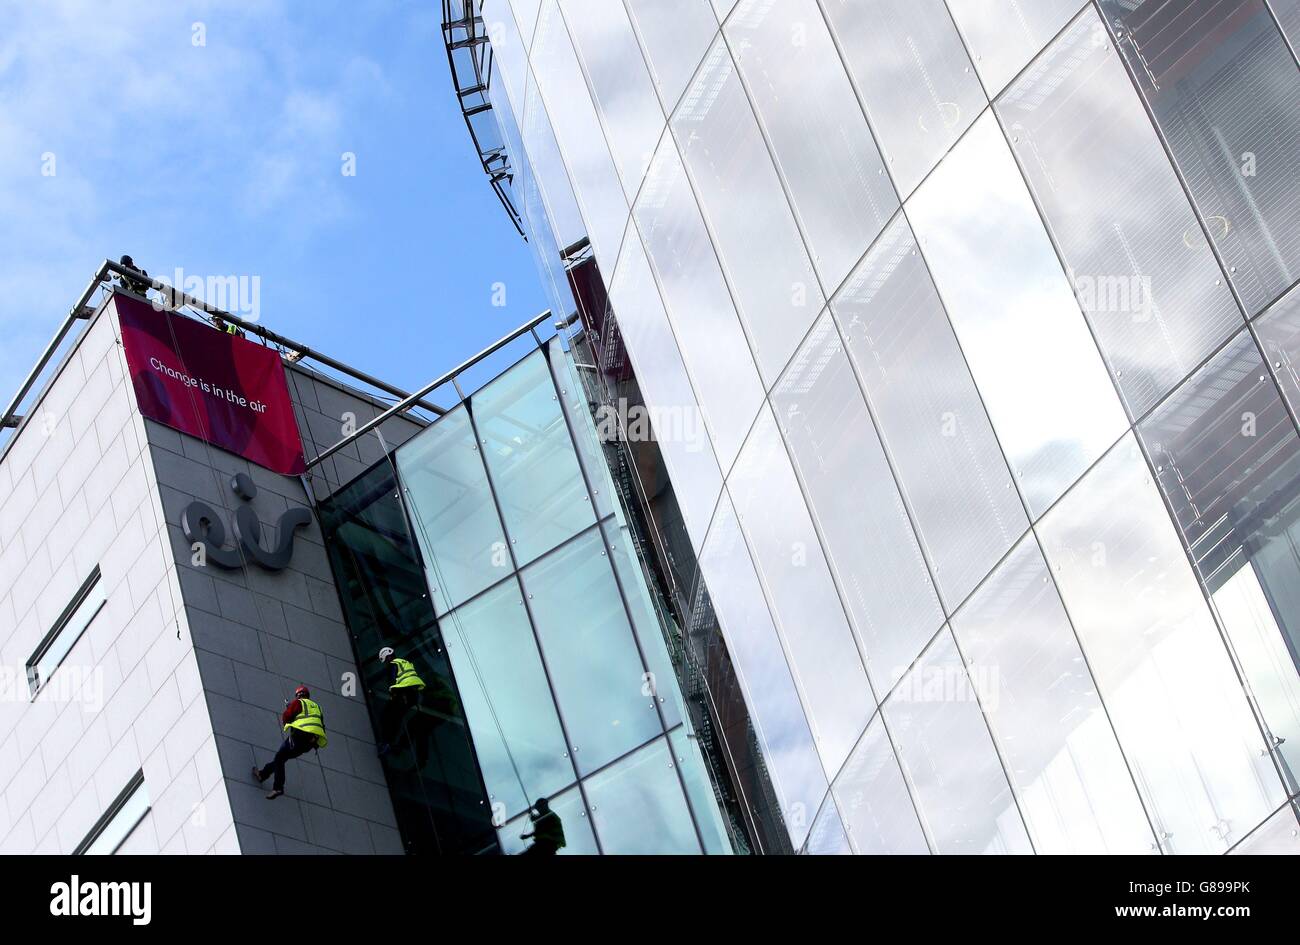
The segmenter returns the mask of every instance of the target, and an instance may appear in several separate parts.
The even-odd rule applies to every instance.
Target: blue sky
[[[546,307],[535,264],[486,182],[455,102],[440,34],[441,4],[435,0],[340,2],[289,0],[46,0],[5,3],[0,49],[0,400],[8,400],[101,260],[128,253],[153,274],[171,281],[178,266],[186,275],[259,277],[261,323],[400,386],[416,387]],[[343,175],[344,152],[355,153],[355,176]],[[492,305],[495,283],[505,285],[505,306]]]

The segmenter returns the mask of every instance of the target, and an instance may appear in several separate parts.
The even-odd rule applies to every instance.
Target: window
[[[74,851],[74,855],[113,855],[121,848],[151,808],[147,791],[144,786],[143,770],[136,773]]]
[[[47,683],[54,672],[67,656],[106,601],[106,593],[101,578],[100,568],[97,564],[68,605],[27,662],[27,676],[33,699]]]

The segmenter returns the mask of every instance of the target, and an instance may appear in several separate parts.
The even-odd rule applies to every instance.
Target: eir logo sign
[[[263,546],[260,521],[250,504],[257,494],[257,487],[245,473],[238,473],[230,481],[231,491],[243,502],[234,510],[232,526],[234,549],[225,549],[226,533],[220,517],[208,504],[197,500],[190,503],[182,512],[181,521],[182,530],[196,552],[203,554],[204,560],[226,569],[237,569],[250,561],[269,571],[283,570],[291,560],[296,529],[311,523],[311,512],[303,507],[291,508],[282,514],[277,523],[275,545],[268,549]]]

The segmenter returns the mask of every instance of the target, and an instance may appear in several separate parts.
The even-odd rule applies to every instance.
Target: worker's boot
[[[280,789],[274,789],[265,795],[266,799],[273,800],[281,796],[286,792]]]
[[[259,785],[264,782],[266,776],[262,774],[260,769],[256,765],[252,769],[252,775]]]

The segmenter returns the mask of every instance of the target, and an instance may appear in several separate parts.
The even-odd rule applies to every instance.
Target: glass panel
[[[1276,303],[1254,323],[1254,328],[1273,374],[1276,378],[1283,395],[1293,413],[1300,411],[1300,287],[1297,287]]]
[[[908,202],[908,214],[971,370],[1030,510],[1036,518],[1126,430],[1127,420],[1057,258],[994,116],[986,112]]]
[[[442,620],[441,627],[470,728],[477,757],[493,805],[503,805],[507,817],[522,811],[539,796],[550,796],[575,778],[536,644],[517,583],[513,578],[452,612]]]
[[[1027,536],[953,619],[953,630],[970,672],[978,681],[986,717],[1005,762],[1036,849],[1040,853],[1144,853],[1152,850],[1154,838],[1091,675],[1034,537]]]
[[[493,92],[498,86],[506,88],[507,100],[516,116],[522,116],[525,102],[524,93],[529,73],[529,68],[525,49],[510,4],[502,0],[495,0],[484,4],[482,10],[484,30],[490,39],[496,75],[492,84]]]
[[[1134,438],[1130,433],[1045,517],[1040,527],[1045,553],[1097,683],[1163,849],[1170,853],[1223,852],[1283,802],[1281,785],[1219,635]]]
[[[395,451],[396,463],[426,567],[431,596],[440,615],[509,573],[511,565],[504,535],[466,409],[462,406],[453,409]]]
[[[545,216],[549,218],[557,243],[561,247],[571,245],[587,234],[587,227],[582,218],[550,121],[535,82],[530,76],[525,93],[525,110],[521,133],[527,152],[527,179],[534,182],[542,201]],[[535,217],[531,221],[534,229],[546,229],[545,220]]]
[[[671,749],[685,784],[689,803],[704,838],[705,853],[712,855],[728,855],[733,852],[728,829],[721,813],[720,804],[698,745],[696,735],[688,732],[686,726],[680,726],[669,734]]]
[[[1181,3],[1122,0],[1100,0],[1132,74],[1172,152],[1249,314],[1256,314],[1300,277],[1300,203],[1295,196],[1300,173],[1300,70],[1262,0],[1191,0]]]
[[[1230,851],[1233,855],[1291,855],[1300,854],[1300,824],[1294,802],[1288,802],[1237,846]]]
[[[722,469],[729,469],[763,398],[763,389],[718,262],[671,136],[664,137],[633,213],[643,238],[648,257],[657,275],[665,305],[676,334],[683,359],[694,382],[696,393],[713,435],[713,443]]]
[[[975,64],[989,97],[996,96],[1002,89],[1051,39],[1083,5],[1079,0],[947,0],[947,5],[975,59]]]
[[[854,847],[859,854],[927,854],[929,849],[916,812],[880,716],[878,712],[836,779],[833,789]]]
[[[759,117],[768,134],[781,173],[789,188],[794,208],[804,228],[822,284],[830,291],[844,278],[899,204],[816,0],[742,0],[724,28]]]
[[[1294,54],[1300,45],[1300,0],[1268,0],[1268,4]]]
[[[380,758],[404,844],[409,853],[477,853],[496,849],[493,813],[506,816],[504,808],[494,813],[483,784],[463,706],[428,590],[429,586],[399,495],[392,465],[380,462],[319,506],[321,525],[355,652],[365,657],[358,665],[379,739],[390,747]],[[399,657],[412,661],[427,688],[414,700],[409,691],[390,692],[395,670],[373,658],[383,646],[392,646]]]
[[[849,855],[853,852],[840,815],[833,798],[828,795],[816,817],[804,851],[807,855]]]
[[[1032,848],[972,688],[948,629],[944,630],[881,707],[898,749],[900,761],[935,852],[969,854],[1032,853]]]
[[[810,509],[824,538],[828,559],[842,589],[853,625],[867,657],[867,669],[878,691],[887,692],[942,624],[944,617],[891,472],[830,313],[819,320],[771,395],[773,408],[809,497]]]
[[[596,517],[603,519],[614,513],[616,508],[615,488],[595,424],[599,418],[593,415],[593,408],[586,391],[577,375],[573,352],[565,352],[558,337],[554,336],[546,342],[545,347],[555,386],[560,394],[560,403],[577,447],[577,454],[591,488]]]
[[[526,49],[530,46],[536,27],[541,0],[509,0],[521,33],[524,38],[524,45]]]
[[[762,412],[727,484],[784,642],[793,674],[801,692],[826,771],[837,772],[876,708],[860,656],[779,433],[768,408]]]
[[[712,228],[721,262],[729,276],[739,312],[744,319],[763,378],[770,388],[824,302],[785,195],[725,43],[718,38],[671,122],[686,166],[697,186],[702,210]]]
[[[557,855],[595,855],[599,853],[586,808],[579,789],[575,786],[548,800],[549,808],[559,817],[565,839],[565,846],[557,850]],[[533,831],[533,825],[528,813],[524,813],[499,829],[498,836],[503,853],[508,855],[520,853],[532,844],[531,838],[526,840],[519,835]]]
[[[1089,6],[1005,93],[996,107],[1007,127],[1011,142],[1073,279],[1075,294],[1091,324],[1132,418],[1140,417],[1241,324],[1241,315],[1157,136],[1094,9]]]
[[[666,112],[672,112],[719,27],[715,14],[701,0],[627,0],[628,9],[641,42],[645,57]]]
[[[541,11],[531,56],[537,80],[555,136],[571,176],[574,192],[583,212],[592,249],[602,270],[611,271],[616,263],[628,205],[592,100],[555,0],[545,0]]]
[[[1300,770],[1300,682],[1295,661],[1300,650],[1300,611],[1295,608],[1300,583],[1300,438],[1249,333],[1244,331],[1173,394],[1138,428],[1139,436],[1157,470],[1157,477],[1200,579],[1229,639],[1271,734],[1282,741],[1278,750],[1289,771]],[[1287,782],[1297,790],[1293,775]]]
[[[831,304],[874,412],[944,600],[954,609],[1029,526],[1024,510],[953,332],[906,220],[900,214],[875,244]]]
[[[988,103],[943,0],[876,0],[868,5],[857,0],[825,0],[823,7],[839,42],[852,78],[863,101],[899,192],[908,195]]]
[[[610,149],[627,194],[634,195],[644,176],[663,128],[665,120],[623,4],[600,0],[563,0],[562,9],[575,49],[585,69],[596,105],[604,126]]]
[[[594,822],[604,853],[608,855],[627,854],[700,854],[701,848],[675,767],[668,741],[664,738],[644,747],[610,767],[593,775],[584,782]]]
[[[623,256],[610,288],[610,297],[620,331],[646,402],[654,407],[649,412],[650,426],[672,480],[672,485],[694,548],[700,549],[723,482],[704,423],[640,240],[634,228],[626,241]]]
[[[579,773],[590,772],[663,732],[652,698],[646,693],[645,668],[640,657],[599,531],[594,529],[558,549],[522,572],[522,580],[555,695],[564,719]]]
[[[543,351],[534,352],[471,397],[469,405],[515,555],[521,566],[595,521],[594,514]]]
[[[802,847],[812,817],[828,787],[799,697],[730,501],[724,489],[715,519],[700,557],[700,567],[710,593],[702,598],[705,608],[711,601],[735,666],[777,800],[794,849]],[[698,612],[692,618],[701,619],[708,615]]]
[[[655,695],[668,728],[685,720],[686,715],[676,675],[660,621],[659,612],[652,597],[626,525],[612,520],[601,524],[611,551],[614,567],[631,611],[634,629],[647,665],[654,678],[646,681],[644,688],[647,693]]]

